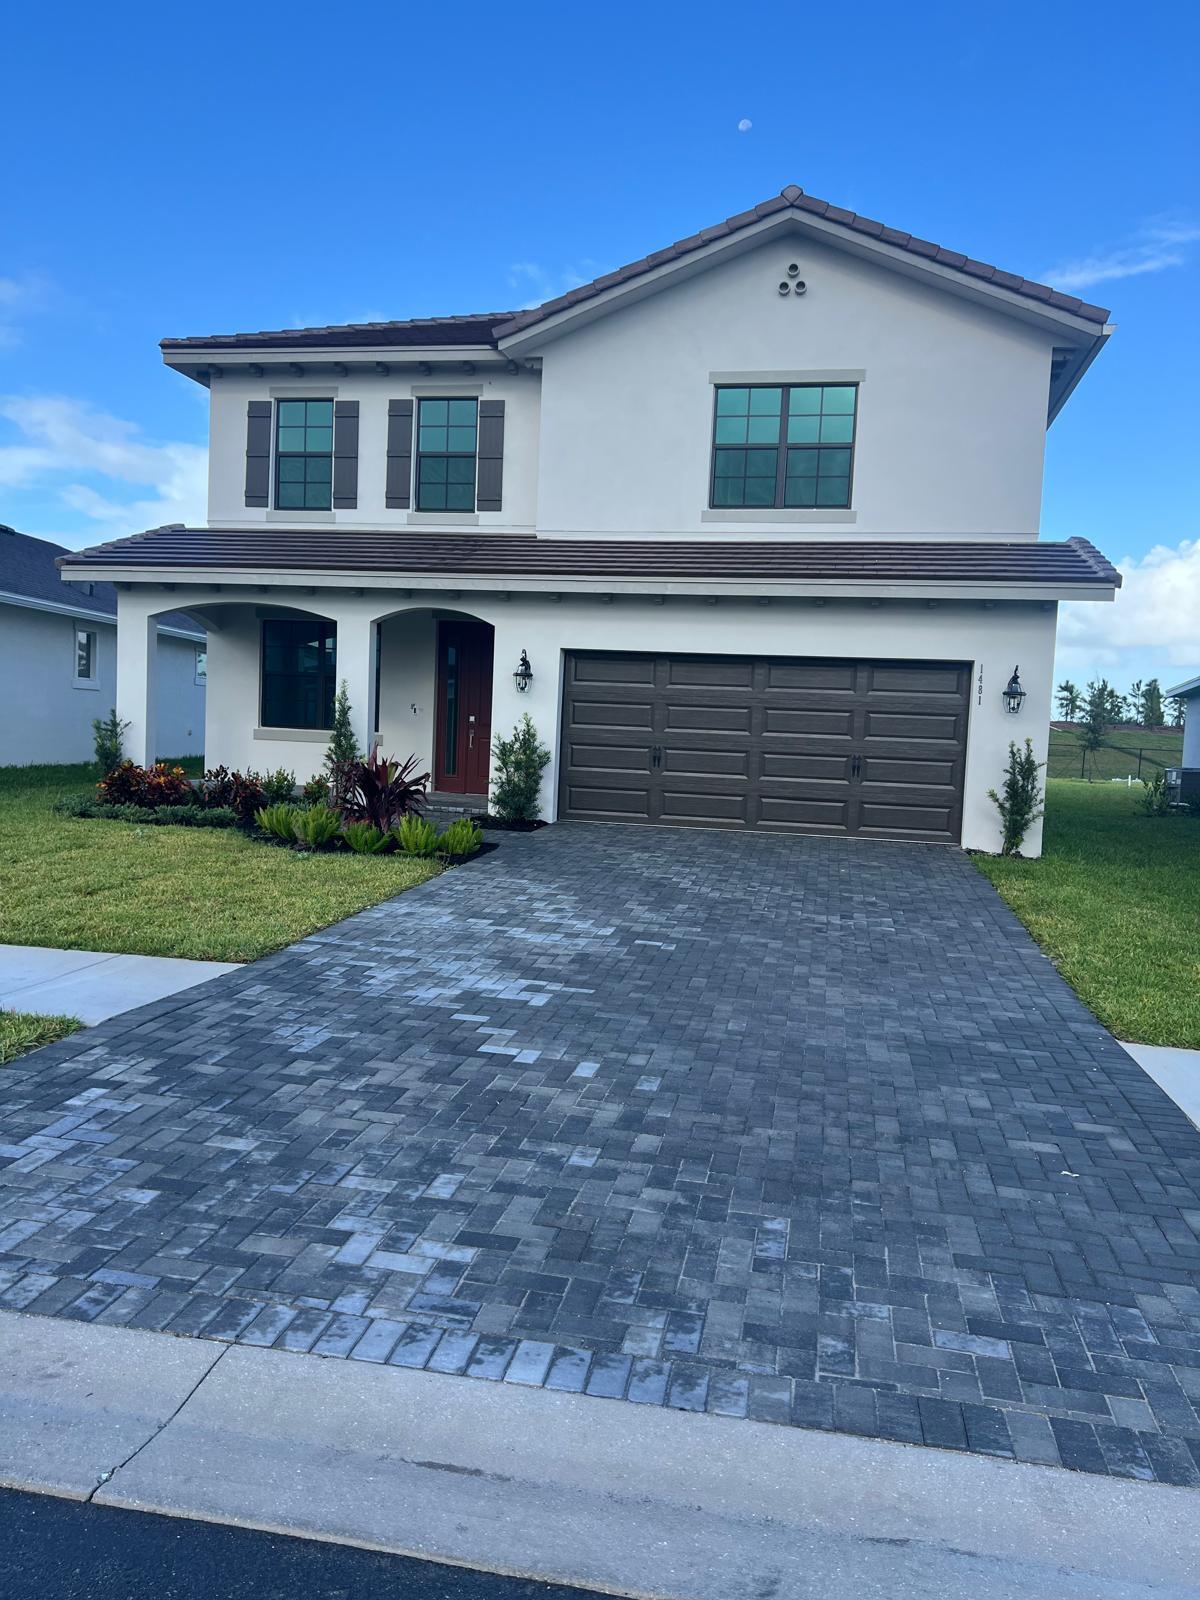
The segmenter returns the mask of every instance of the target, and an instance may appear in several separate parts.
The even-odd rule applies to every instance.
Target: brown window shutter
[[[502,497],[505,401],[499,400],[481,400],[479,406],[478,449],[477,510],[481,512],[499,512],[502,508]]]
[[[385,506],[394,509],[408,509],[411,503],[412,450],[414,401],[410,399],[390,399],[388,410],[386,493]]]
[[[358,485],[359,422],[359,402],[338,400],[334,405],[334,447],[332,503],[334,509],[353,509],[357,507]]]
[[[273,408],[271,400],[249,400],[247,408],[247,428],[245,498],[245,506],[268,507],[270,500],[271,431]]]

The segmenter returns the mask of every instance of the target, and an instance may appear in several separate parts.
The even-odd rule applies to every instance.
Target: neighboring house
[[[64,582],[55,561],[69,553],[60,545],[19,533],[0,524],[0,682],[5,686],[0,706],[0,765],[87,761],[93,759],[93,720],[105,717],[116,703],[117,657],[117,591],[109,581]],[[153,673],[156,704],[153,741],[155,753],[174,756],[203,751],[206,635],[192,618],[173,609],[157,616]]]
[[[1028,735],[1045,759],[1058,602],[1113,599],[1120,576],[1085,540],[1038,542],[1045,431],[1109,335],[1106,311],[788,189],[763,204],[529,311],[163,340],[164,361],[211,391],[209,527],[166,527],[62,560],[65,577],[120,583],[119,705],[145,755],[147,622],[166,606],[187,605],[209,628],[208,758],[234,767],[287,765],[304,777],[321,764],[337,681],[347,681],[359,740],[431,766],[437,791],[483,794],[492,738],[528,710],[553,754],[542,797],[551,818],[757,828],[999,846],[997,815],[987,791],[1001,782],[1010,740]],[[1027,698],[1015,717],[1002,696],[1016,666]]]
[[[1175,800],[1200,799],[1200,675],[1166,690],[1165,697],[1168,701],[1179,699],[1184,707],[1183,741],[1180,768],[1168,770],[1168,785]]]

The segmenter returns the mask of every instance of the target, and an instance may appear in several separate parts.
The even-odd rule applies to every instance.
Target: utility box
[[[1165,781],[1169,802],[1174,805],[1183,805],[1195,800],[1200,802],[1200,768],[1180,767],[1165,768]]]

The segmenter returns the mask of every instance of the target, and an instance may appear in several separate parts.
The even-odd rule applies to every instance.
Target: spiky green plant
[[[384,850],[389,842],[389,835],[370,822],[362,821],[352,821],[344,824],[342,832],[348,846],[355,854],[377,854]]]
[[[394,830],[394,835],[402,852],[415,857],[431,857],[439,853],[440,843],[435,825],[427,819],[413,813],[404,817]]]

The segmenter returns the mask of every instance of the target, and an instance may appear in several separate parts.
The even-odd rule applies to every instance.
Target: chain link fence
[[[1054,778],[1069,778],[1099,781],[1134,779],[1149,779],[1167,767],[1179,765],[1181,760],[1181,740],[1179,751],[1164,750],[1162,744],[1147,746],[1121,742],[1118,735],[1096,751],[1084,751],[1076,738],[1068,733],[1052,739],[1047,762],[1047,776]]]

